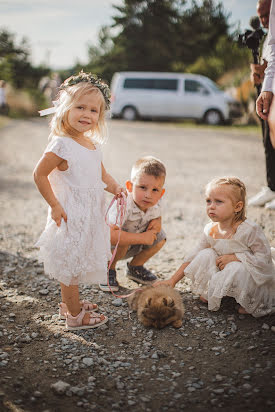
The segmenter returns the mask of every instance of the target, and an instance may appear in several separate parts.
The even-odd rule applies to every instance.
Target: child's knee
[[[218,256],[216,252],[211,248],[206,248],[202,250],[198,253],[198,256],[210,259],[216,259]]]
[[[160,248],[162,248],[166,242],[166,238],[165,238],[161,240],[158,244]]]
[[[242,270],[244,267],[242,262],[234,261],[233,262],[229,262],[225,267],[226,268],[229,270],[231,270],[235,272],[238,271]]]

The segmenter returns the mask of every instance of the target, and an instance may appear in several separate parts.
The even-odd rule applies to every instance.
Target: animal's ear
[[[163,304],[166,306],[173,307],[175,303],[174,304],[174,300],[170,297],[168,296],[166,299],[164,296],[163,300]]]
[[[150,297],[146,300],[145,307],[149,307],[151,304],[152,298]]]

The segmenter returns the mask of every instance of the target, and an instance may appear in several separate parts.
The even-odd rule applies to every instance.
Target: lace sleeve
[[[67,148],[65,143],[64,138],[60,137],[55,137],[57,138],[54,138],[50,141],[45,150],[44,153],[52,152],[61,158],[65,160],[69,161],[69,156]]]
[[[207,237],[205,233],[203,233],[196,247],[184,256],[184,263],[192,261],[199,252],[204,249],[212,247],[208,241]]]
[[[261,285],[270,280],[275,279],[275,270],[271,255],[271,248],[268,241],[265,236],[262,230],[258,225],[254,224],[250,229],[250,230],[243,233],[242,240],[246,243],[250,250],[251,251],[240,253],[236,253],[237,258],[243,263],[250,274],[253,278],[257,285]]]

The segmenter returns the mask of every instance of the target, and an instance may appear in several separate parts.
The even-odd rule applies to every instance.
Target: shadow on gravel
[[[5,191],[11,193],[16,194],[16,197],[20,197],[21,193],[25,193],[31,191],[35,191],[36,189],[33,183],[20,181],[17,179],[6,179],[0,178],[0,188],[1,192]]]
[[[3,411],[23,411],[76,412],[86,410],[99,412],[112,411],[154,412],[163,411],[247,411],[270,411],[275,404],[274,381],[274,332],[270,329],[275,323],[275,315],[259,319],[237,314],[234,299],[228,298],[223,300],[221,309],[217,312],[209,312],[206,306],[190,293],[181,293],[186,309],[183,326],[178,330],[170,327],[159,330],[144,328],[137,320],[136,314],[129,312],[127,302],[116,298],[93,287],[83,287],[81,291],[84,298],[93,298],[100,307],[100,311],[109,317],[109,323],[97,329],[72,333],[64,331],[64,321],[58,320],[59,285],[45,276],[41,265],[36,260],[0,251],[0,303],[1,307],[0,342],[0,402]],[[121,293],[126,293],[130,290],[126,288]]]

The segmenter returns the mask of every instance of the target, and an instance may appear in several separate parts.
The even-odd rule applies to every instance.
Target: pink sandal
[[[70,314],[67,311],[66,318],[66,330],[70,331],[71,330],[75,330],[88,329],[98,327],[104,324],[108,321],[108,317],[104,315],[96,313],[90,312],[86,312],[84,308],[82,308],[81,312],[76,316],[75,317]],[[90,317],[89,322],[87,325],[83,324],[83,319],[86,313],[89,313]]]
[[[96,304],[94,304],[86,300],[82,300],[84,301],[80,301],[80,305],[88,312],[97,311],[98,309],[98,305]],[[62,301],[59,305],[59,319],[63,319],[64,320],[66,319],[66,315],[68,311],[67,305],[63,302]]]

